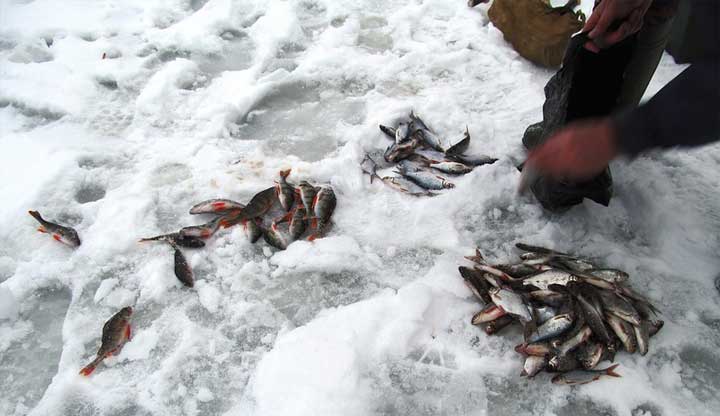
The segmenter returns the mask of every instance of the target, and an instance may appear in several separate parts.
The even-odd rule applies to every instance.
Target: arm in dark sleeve
[[[617,128],[617,143],[621,153],[631,156],[652,148],[666,148],[678,146],[697,146],[720,139],[720,59],[711,58],[693,64],[670,82],[649,101],[638,108],[614,117],[615,124]]]

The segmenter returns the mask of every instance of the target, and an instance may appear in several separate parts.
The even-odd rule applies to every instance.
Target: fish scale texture
[[[615,195],[608,208],[587,201],[560,216],[545,212],[531,197],[517,197],[517,162],[525,159],[521,138],[526,126],[541,119],[544,86],[553,74],[521,59],[488,22],[486,4],[470,10],[462,0],[385,1],[367,0],[204,0],[1,1],[0,9],[0,293],[0,414],[5,415],[510,415],[709,415],[720,406],[720,304],[713,282],[719,266],[718,147],[653,154],[612,164]],[[512,259],[517,240],[589,256],[630,273],[630,283],[656,302],[666,323],[645,357],[618,354],[620,377],[570,389],[553,386],[546,374],[529,381],[520,377],[521,363],[514,349],[522,337],[518,331],[490,337],[468,322],[479,307],[456,270],[479,245],[490,262]],[[241,226],[219,230],[201,250],[183,250],[196,278],[194,288],[184,288],[173,274],[173,251],[167,244],[137,244],[138,238],[172,232],[207,221],[187,213],[196,202],[223,197],[243,203],[278,179],[278,171],[292,167],[288,181],[331,184],[338,198],[331,231],[316,242],[296,241],[280,252],[261,242],[250,244]],[[489,154],[501,160],[453,180],[456,187],[432,198],[410,198],[367,178],[358,167],[366,151],[386,148],[390,141],[376,127],[406,117],[413,109],[441,136],[455,142],[468,126],[472,138],[468,154]],[[77,373],[97,352],[104,321],[128,304],[133,307],[133,339],[86,378]],[[36,231],[29,208],[78,230],[83,245],[73,250]],[[649,90],[651,95],[683,69],[664,57]]]

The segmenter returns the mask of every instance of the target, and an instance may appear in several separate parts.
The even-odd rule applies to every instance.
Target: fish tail
[[[279,174],[281,178],[285,179],[290,175],[291,171],[291,169],[287,169],[285,170],[281,170],[279,173]]]
[[[44,226],[41,226],[37,228],[37,231],[42,233],[46,233],[47,231]]]
[[[313,233],[315,234],[310,235],[307,240],[311,242],[315,240],[316,238],[317,240],[318,235],[317,233]]]
[[[28,213],[32,216],[39,222],[44,225],[45,221],[42,217],[38,211],[29,210]]]
[[[522,354],[526,354],[527,343],[523,343],[521,344],[520,344],[515,347],[515,351]]]
[[[614,371],[619,365],[620,364],[615,364],[611,366],[604,370],[606,375],[614,377],[620,377],[622,376]]]
[[[87,377],[88,376],[93,373],[97,366],[103,359],[105,357],[101,357],[99,356],[89,364],[80,370],[79,374]]]

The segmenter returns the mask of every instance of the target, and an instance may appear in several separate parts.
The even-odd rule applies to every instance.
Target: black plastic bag
[[[615,106],[621,91],[624,72],[632,54],[635,41],[634,36],[612,47],[596,54],[585,50],[583,46],[588,39],[585,34],[579,34],[572,38],[565,55],[561,69],[552,77],[544,88],[546,100],[543,106],[543,121],[529,126],[525,132],[522,140],[527,149],[531,149],[544,141],[556,131],[572,121],[590,117],[600,117],[609,115]],[[528,185],[544,208],[553,211],[564,211],[588,198],[607,207],[612,196],[612,178],[609,168],[593,179],[583,182],[560,181],[545,177],[539,177]]]

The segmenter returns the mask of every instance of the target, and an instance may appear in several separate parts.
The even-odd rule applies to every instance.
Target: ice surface
[[[524,128],[541,117],[542,87],[552,74],[521,59],[488,22],[486,4],[469,10],[465,1],[293,0],[26,1],[0,0],[0,345],[0,415],[358,415],[381,414],[446,415],[706,415],[720,408],[720,302],[712,281],[720,268],[720,200],[717,190],[720,147],[652,154],[612,164],[617,194],[608,209],[588,202],[561,216],[546,213],[531,199],[516,196],[516,162],[524,157],[520,141]],[[512,348],[522,338],[518,331],[490,338],[468,323],[477,306],[456,271],[478,244],[491,259],[509,259],[519,239],[574,251],[629,271],[633,283],[660,305],[667,326],[653,340],[647,357],[618,354],[622,378],[575,388],[553,387],[545,374],[531,381],[519,377],[521,361]],[[172,251],[164,244],[137,244],[137,239],[205,221],[186,212],[197,201],[220,196],[244,201],[276,180],[279,169],[292,167],[291,179],[333,184],[339,201],[330,236],[312,243],[296,241],[284,253],[248,242],[241,228],[220,231],[203,250],[185,251],[196,277],[195,289],[184,288],[172,274]],[[389,143],[376,124],[392,122],[413,109],[443,136],[459,138],[467,124],[472,136],[471,151],[502,158],[456,180],[456,188],[435,198],[413,199],[367,180],[358,168],[365,151],[384,149]],[[86,379],[76,374],[97,352],[103,323],[122,306],[133,305],[134,339]],[[28,208],[76,228],[84,243],[74,251],[37,232]],[[665,56],[648,91],[648,97],[683,69]]]

